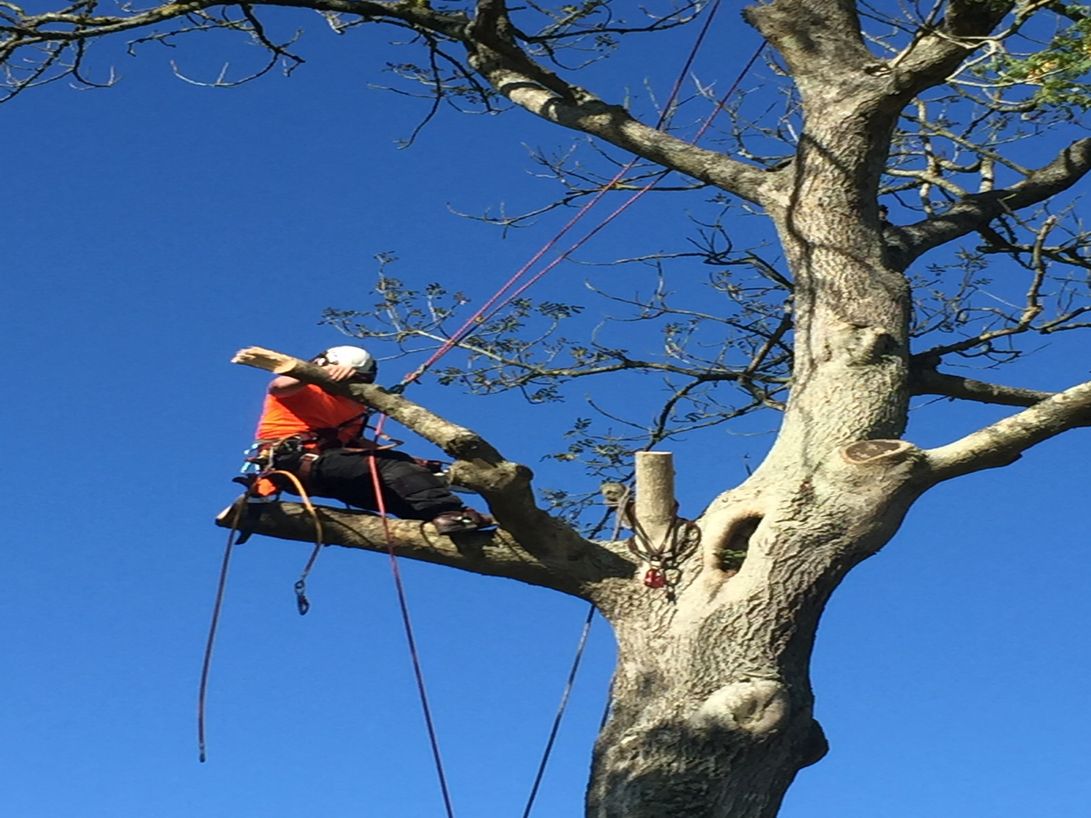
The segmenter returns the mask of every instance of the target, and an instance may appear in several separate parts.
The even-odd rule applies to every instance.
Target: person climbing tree
[[[431,521],[440,535],[477,530],[494,524],[489,517],[464,505],[435,474],[415,458],[364,438],[369,411],[350,398],[328,394],[319,387],[284,375],[274,378],[269,384],[252,451],[257,463],[297,475],[307,494],[339,500],[353,506],[374,510],[381,508],[375,490],[377,483],[382,493],[382,508],[402,518]],[[376,359],[364,348],[338,345],[322,352],[310,360],[324,369],[333,381],[373,383],[377,373]],[[287,483],[277,487],[294,493],[294,487]]]

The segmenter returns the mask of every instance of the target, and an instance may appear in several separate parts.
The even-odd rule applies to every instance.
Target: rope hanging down
[[[411,659],[420,702],[447,817],[454,818],[454,811],[440,752],[437,733],[435,729],[428,698],[421,664],[410,616],[407,598],[398,562],[394,550],[394,546],[377,466],[376,457],[370,457],[370,468],[372,484],[383,526],[390,566],[397,594],[404,630]],[[380,432],[385,415],[377,424],[376,438]]]
[[[588,608],[569,673],[566,682],[528,798],[521,818],[529,818],[563,719],[588,640],[596,609],[592,602]],[[613,509],[615,520],[611,539],[616,541],[619,536],[624,509],[631,491],[630,487],[625,487],[623,495]],[[609,512],[587,536],[592,538],[598,535],[609,516]]]
[[[247,510],[248,499],[251,494],[252,485],[237,498],[229,509],[232,516],[218,580],[211,619],[202,664],[198,695],[198,738],[199,760],[203,764],[206,760],[206,708],[208,683],[214,646],[223,605],[230,563],[234,548],[240,542],[237,537],[243,517]],[[298,492],[305,507],[313,519],[315,531],[315,546],[300,578],[295,585],[299,614],[305,614],[309,606],[305,596],[305,580],[324,542],[323,528],[316,509],[298,478],[289,472],[269,468],[261,474],[262,478],[278,475],[290,480]]]

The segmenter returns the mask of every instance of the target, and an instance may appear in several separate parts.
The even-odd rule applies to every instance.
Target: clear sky
[[[8,498],[4,580],[0,814],[46,818],[322,818],[439,816],[442,810],[385,557],[331,548],[322,554],[310,584],[311,614],[298,617],[291,590],[308,552],[305,545],[255,537],[235,554],[210,691],[208,763],[196,761],[196,684],[224,537],[211,518],[237,494],[230,481],[253,429],[266,377],[227,363],[235,349],[255,344],[307,356],[344,338],[318,321],[324,307],[368,306],[378,251],[395,250],[402,257],[394,273],[418,284],[439,280],[481,301],[553,233],[552,220],[509,235],[450,213],[541,204],[556,191],[533,178],[526,146],[563,149],[569,138],[516,111],[497,117],[442,113],[409,151],[395,147],[421,117],[423,102],[370,89],[391,54],[380,35],[335,38],[316,16],[305,15],[304,68],[228,92],[197,88],[172,78],[167,61],[172,55],[191,74],[218,70],[217,43],[195,43],[187,50],[150,49],[137,61],[111,51],[122,81],[110,91],[80,92],[60,84],[37,90],[0,109],[0,184],[3,190],[0,328],[8,355],[4,415],[10,435],[4,481]],[[781,814],[786,818],[1013,818],[1084,815],[1091,800],[1088,619],[1087,432],[1077,432],[1038,447],[1012,467],[944,485],[918,503],[894,542],[848,577],[823,620],[813,667],[818,713],[831,742],[829,757],[800,774]],[[402,563],[457,816],[520,815],[586,611],[584,603],[510,582]],[[540,457],[563,446],[557,436],[585,404],[530,410],[514,397],[471,399],[427,381],[411,397],[479,430],[510,458],[529,463],[547,486],[554,469]],[[534,815],[577,816],[613,659],[610,634],[600,619]],[[693,516],[718,492],[741,480],[771,435],[714,433],[675,448],[683,512]],[[653,195],[584,255],[599,260],[662,248],[683,235],[670,197]],[[1089,378],[1086,345],[1062,338],[1005,378],[1051,390]],[[645,39],[603,92],[615,100],[647,80],[661,97],[668,90],[688,36],[670,61],[664,46]],[[932,446],[1005,414],[1005,410],[935,404],[924,408],[909,437]],[[702,70],[726,83],[751,53],[755,39],[730,15],[715,32]],[[558,299],[582,290],[587,268],[564,266],[539,291]],[[393,382],[424,358],[385,364],[380,381]]]

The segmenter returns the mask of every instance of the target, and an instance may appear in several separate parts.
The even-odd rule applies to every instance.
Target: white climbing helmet
[[[369,378],[373,380],[377,372],[377,364],[374,357],[363,348],[345,345],[332,347],[326,350],[317,357],[318,361],[323,358],[326,363],[339,366],[350,366],[361,376]]]

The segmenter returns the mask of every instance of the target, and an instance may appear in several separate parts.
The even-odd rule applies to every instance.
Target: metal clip
[[[305,582],[299,579],[294,586],[296,597],[297,608],[300,615],[306,615],[310,608],[310,604],[305,594]]]

